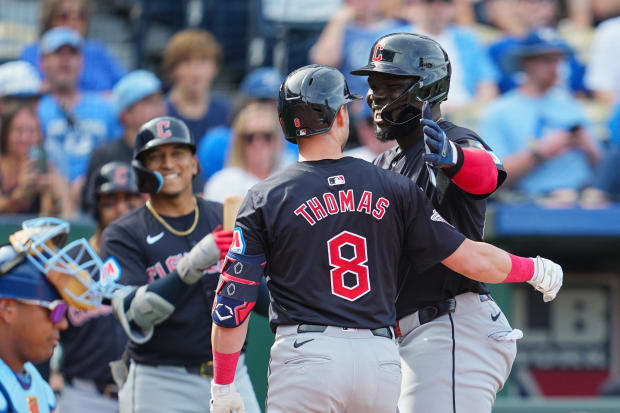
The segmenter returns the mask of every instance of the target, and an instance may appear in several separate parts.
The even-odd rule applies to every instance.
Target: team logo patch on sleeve
[[[448,222],[434,209],[433,208],[433,212],[430,218],[433,221],[438,222],[442,222],[452,226],[449,222]]]
[[[114,257],[110,257],[105,261],[101,267],[100,272],[100,280],[101,284],[105,285],[112,282],[116,282],[120,278],[121,274],[121,269],[118,263]]]
[[[244,239],[242,229],[236,226],[233,231],[233,239],[229,250],[234,253],[243,254],[245,250],[246,245]]]
[[[328,177],[328,185],[331,186],[344,185],[345,183],[345,179],[343,175],[336,175],[338,176],[334,176]]]

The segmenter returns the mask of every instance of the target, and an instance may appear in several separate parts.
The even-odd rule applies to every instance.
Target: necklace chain
[[[194,199],[194,215],[195,213],[194,221],[191,227],[184,231],[179,231],[175,229],[169,224],[165,221],[163,217],[152,207],[151,200],[147,200],[146,205],[148,209],[153,215],[164,227],[168,231],[177,236],[186,236],[192,233],[195,229],[197,225],[199,218],[199,210],[195,196]]]

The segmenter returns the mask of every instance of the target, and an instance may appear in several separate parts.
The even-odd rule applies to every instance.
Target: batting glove
[[[440,127],[432,118],[432,114],[429,103],[425,101],[422,108],[422,117],[420,121],[423,127],[425,150],[425,154],[422,155],[425,162],[435,167],[448,168],[456,165],[458,160],[458,152],[454,143],[449,140],[445,133]]]
[[[196,283],[207,269],[215,264],[226,255],[233,238],[233,231],[214,231],[206,236],[197,244],[178,262],[177,268],[177,272],[180,278],[186,283],[190,285]]]
[[[220,385],[212,381],[211,386],[210,413],[230,413],[234,412],[239,413],[244,413],[245,411],[244,403],[240,394],[236,390],[234,383],[224,385]]]
[[[537,290],[543,293],[543,298],[544,302],[549,302],[555,298],[563,283],[563,272],[561,266],[545,258],[538,256],[532,260],[534,260],[535,268],[534,274],[531,280],[527,281],[530,284]]]

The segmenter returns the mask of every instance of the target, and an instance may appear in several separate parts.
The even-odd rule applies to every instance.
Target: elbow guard
[[[239,254],[229,253],[223,266],[216,292],[216,297],[213,305],[212,316],[213,321],[216,325],[227,328],[233,328],[243,324],[256,302],[259,291],[260,280],[264,273],[265,255],[253,256],[247,256]]]
[[[459,153],[459,164],[457,164],[456,171],[452,176],[452,181],[459,187],[465,191],[474,195],[483,195],[490,194],[497,189],[498,181],[498,171],[495,160],[488,152],[482,149],[462,148],[457,146]]]

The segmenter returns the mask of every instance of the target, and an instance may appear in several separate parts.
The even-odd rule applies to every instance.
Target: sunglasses
[[[61,300],[55,300],[51,302],[47,301],[36,300],[28,299],[17,299],[16,301],[26,304],[40,306],[46,308],[50,311],[49,317],[50,321],[54,324],[61,322],[66,315],[68,309],[68,305],[65,301]]]
[[[242,136],[245,142],[249,144],[253,142],[255,138],[261,137],[263,141],[271,142],[274,136],[275,135],[271,132],[254,132],[256,133],[251,133],[243,134]]]
[[[88,18],[86,12],[82,10],[78,12],[76,12],[65,10],[60,10],[56,15],[55,17],[61,22],[67,22],[73,19],[84,21]]]

